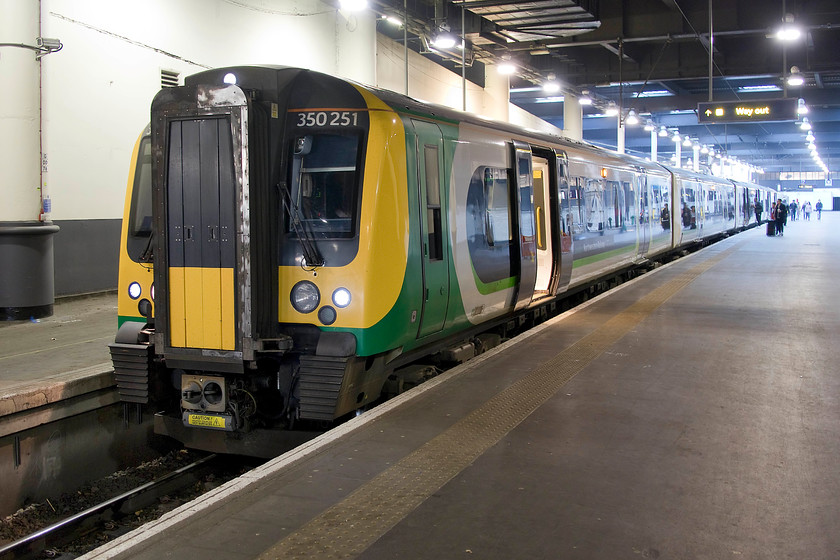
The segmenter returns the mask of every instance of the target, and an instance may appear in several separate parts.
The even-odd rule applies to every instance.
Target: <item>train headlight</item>
[[[137,282],[132,282],[128,288],[128,293],[131,298],[135,300],[139,298],[142,292],[141,285]]]
[[[291,302],[294,309],[301,313],[309,313],[315,310],[318,306],[320,302],[320,293],[316,285],[309,281],[303,281],[297,282],[291,291]]]
[[[332,295],[332,300],[336,307],[343,308],[347,307],[351,301],[351,295],[348,289],[342,287],[335,290]]]

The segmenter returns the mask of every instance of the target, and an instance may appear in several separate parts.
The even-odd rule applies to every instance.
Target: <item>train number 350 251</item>
[[[298,114],[297,127],[304,127],[347,126],[357,126],[358,118],[358,112],[345,111],[341,112],[337,111],[314,111],[312,112],[302,112]]]

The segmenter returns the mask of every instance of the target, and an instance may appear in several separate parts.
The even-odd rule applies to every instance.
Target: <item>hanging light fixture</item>
[[[457,40],[456,36],[447,30],[442,30],[432,37],[431,45],[436,48],[445,50],[453,48],[457,44]]]
[[[788,85],[795,87],[802,86],[805,81],[797,66],[792,66],[790,70],[790,74],[787,80]]]
[[[785,42],[790,42],[798,40],[801,36],[802,32],[800,28],[794,25],[794,16],[788,12],[782,20],[782,26],[777,30],[775,37],[779,40]]]
[[[637,125],[639,123],[639,119],[634,109],[630,109],[627,115],[624,120],[624,124],[631,126]]]
[[[560,91],[560,84],[557,82],[555,73],[549,73],[547,77],[547,81],[543,84],[543,90],[547,93],[551,94],[556,93]]]
[[[804,99],[800,98],[798,101],[797,112],[797,114],[801,115],[808,114],[809,110],[809,109],[805,103]]]

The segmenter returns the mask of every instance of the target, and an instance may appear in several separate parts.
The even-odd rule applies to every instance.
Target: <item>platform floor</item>
[[[317,558],[406,559],[587,559],[648,558],[699,559],[840,558],[840,321],[840,215],[825,212],[822,221],[790,223],[784,237],[766,238],[763,228],[750,230],[635,280],[393,400],[140,529],[89,554],[84,558],[189,559]]]
[[[56,300],[53,315],[39,320],[0,322],[0,423],[3,417],[41,406],[54,403],[114,385],[113,368],[110,361],[108,344],[113,341],[117,327],[117,297],[114,292],[88,296]]]

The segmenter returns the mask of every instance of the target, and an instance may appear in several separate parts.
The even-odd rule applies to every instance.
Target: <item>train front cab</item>
[[[169,410],[155,417],[155,429],[193,447],[268,456],[276,452],[283,439],[253,427],[284,428],[297,418],[331,420],[376,399],[384,379],[380,360],[356,355],[382,341],[359,337],[391,310],[404,281],[407,237],[403,130],[387,108],[356,86],[325,76],[292,69],[229,69],[240,74],[243,86],[222,84],[223,69],[190,78],[186,86],[161,91],[152,107],[152,141],[142,169],[153,170],[145,235],[141,240],[148,257],[140,264],[121,257],[121,265],[143,269],[143,295],[158,285],[154,310],[147,318],[121,305],[121,323],[153,324],[148,341],[132,333],[121,333],[144,380],[164,384],[164,396],[156,404]],[[348,195],[343,201],[323,189],[328,182],[347,186],[333,191]],[[367,138],[368,119],[375,120],[378,132],[372,146]],[[143,189],[135,189],[125,209],[144,197]],[[341,142],[357,146],[349,158]],[[343,110],[309,110],[310,104]],[[379,297],[370,297],[371,284],[376,284]],[[295,79],[313,82],[295,89]],[[344,203],[350,213],[342,215],[338,202]],[[133,246],[124,233],[123,248]]]

